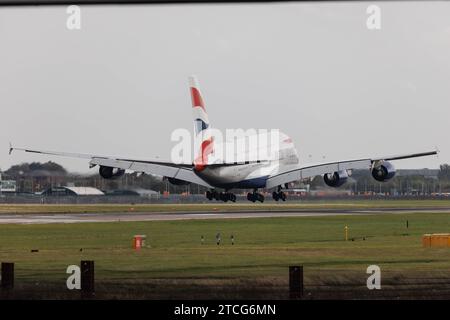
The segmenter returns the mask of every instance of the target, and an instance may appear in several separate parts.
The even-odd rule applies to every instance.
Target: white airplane
[[[290,138],[284,133],[279,133],[278,150],[269,154],[267,158],[241,162],[234,161],[230,162],[219,159],[211,160],[215,153],[215,149],[220,147],[210,134],[210,124],[206,111],[204,101],[195,77],[191,76],[189,80],[194,119],[194,129],[197,137],[201,135],[201,144],[199,150],[192,163],[184,164],[168,162],[137,160],[119,157],[47,151],[10,147],[9,154],[14,150],[43,154],[88,159],[90,167],[99,166],[99,174],[106,179],[113,179],[118,178],[124,174],[125,170],[162,176],[174,185],[197,184],[210,188],[206,193],[208,200],[236,201],[236,196],[229,190],[236,189],[254,189],[246,195],[248,200],[254,202],[258,201],[263,202],[264,196],[257,189],[273,189],[272,198],[277,201],[286,201],[286,195],[282,190],[287,188],[289,183],[322,175],[325,183],[331,187],[341,187],[347,180],[352,169],[369,169],[374,179],[383,182],[393,178],[396,172],[394,167],[390,161],[438,154],[437,150],[425,152],[392,156],[370,158],[305,165],[300,164],[296,149]],[[247,155],[254,152],[250,146],[244,151]],[[219,192],[215,189],[224,189],[226,192]]]

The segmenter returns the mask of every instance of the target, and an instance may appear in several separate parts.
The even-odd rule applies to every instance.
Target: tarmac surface
[[[333,216],[350,215],[397,214],[426,212],[430,213],[445,212],[450,213],[450,207],[432,207],[428,208],[379,208],[357,209],[319,209],[259,211],[248,211],[192,212],[148,212],[132,213],[128,212],[108,213],[80,213],[74,214],[70,213],[51,213],[45,214],[41,213],[37,214],[30,213],[22,214],[0,214],[0,224],[39,224],[62,223],[101,222],[161,221],[201,219],[224,219],[247,218],[291,217]]]

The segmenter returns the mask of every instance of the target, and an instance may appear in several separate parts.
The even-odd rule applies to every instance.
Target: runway
[[[430,208],[381,208],[359,209],[312,209],[284,211],[283,210],[271,211],[233,211],[227,212],[223,211],[219,212],[166,212],[130,213],[126,212],[112,213],[88,213],[68,214],[64,213],[48,214],[0,214],[0,224],[37,224],[103,222],[127,222],[150,221],[164,221],[187,220],[210,219],[227,219],[250,218],[292,217],[342,216],[349,215],[397,214],[426,212],[429,213],[450,213],[450,207],[439,208],[434,207]]]

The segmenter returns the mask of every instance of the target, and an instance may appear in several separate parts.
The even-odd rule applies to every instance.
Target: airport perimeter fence
[[[152,276],[150,271],[147,275],[142,274],[137,282],[130,270],[122,270],[120,278],[111,278],[105,275],[101,264],[96,264],[95,279],[95,294],[86,298],[93,299],[228,299],[293,299],[290,290],[290,283],[288,266],[279,267],[284,276],[224,277],[180,277],[172,278],[168,277]],[[368,275],[365,271],[366,266],[362,264],[359,270],[305,268],[300,297],[294,299],[314,300],[319,299],[450,299],[450,274],[447,270],[381,271],[380,288],[369,288],[367,284]],[[17,277],[14,281],[14,288],[6,290],[0,290],[0,299],[79,299],[82,292],[68,289],[66,285],[66,280],[69,275],[63,270],[59,270],[56,278],[48,279],[49,272],[55,272],[53,266],[48,266],[51,270],[44,268],[22,270],[21,264],[16,264]],[[130,277],[123,276],[130,271]]]
[[[223,201],[207,200],[203,194],[194,194],[188,195],[174,194],[166,196],[159,195],[153,196],[103,196],[47,196],[28,194],[4,194],[0,196],[0,204],[94,204],[163,204],[220,203]],[[320,201],[355,200],[384,200],[388,201],[403,200],[450,200],[450,196],[444,195],[402,195],[398,196],[380,195],[329,195],[325,196],[307,195],[289,195],[287,202],[280,201],[276,202],[273,200],[270,194],[266,194],[265,202],[283,204],[281,203],[315,202]],[[236,195],[238,203],[249,203],[244,195]]]

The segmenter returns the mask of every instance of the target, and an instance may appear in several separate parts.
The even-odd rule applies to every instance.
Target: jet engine
[[[167,177],[167,179],[171,184],[180,186],[184,185],[188,185],[191,183],[183,180],[180,180],[175,178]]]
[[[126,170],[112,167],[104,166],[100,166],[99,171],[100,176],[105,179],[116,179],[124,175],[125,171]]]
[[[384,182],[394,177],[396,173],[396,169],[395,168],[390,162],[384,161],[379,165],[374,167],[371,172],[374,179],[380,182]]]
[[[325,184],[331,187],[339,187],[343,185],[347,180],[348,178],[348,174],[346,170],[343,170],[332,173],[326,174],[324,176],[324,180]]]

